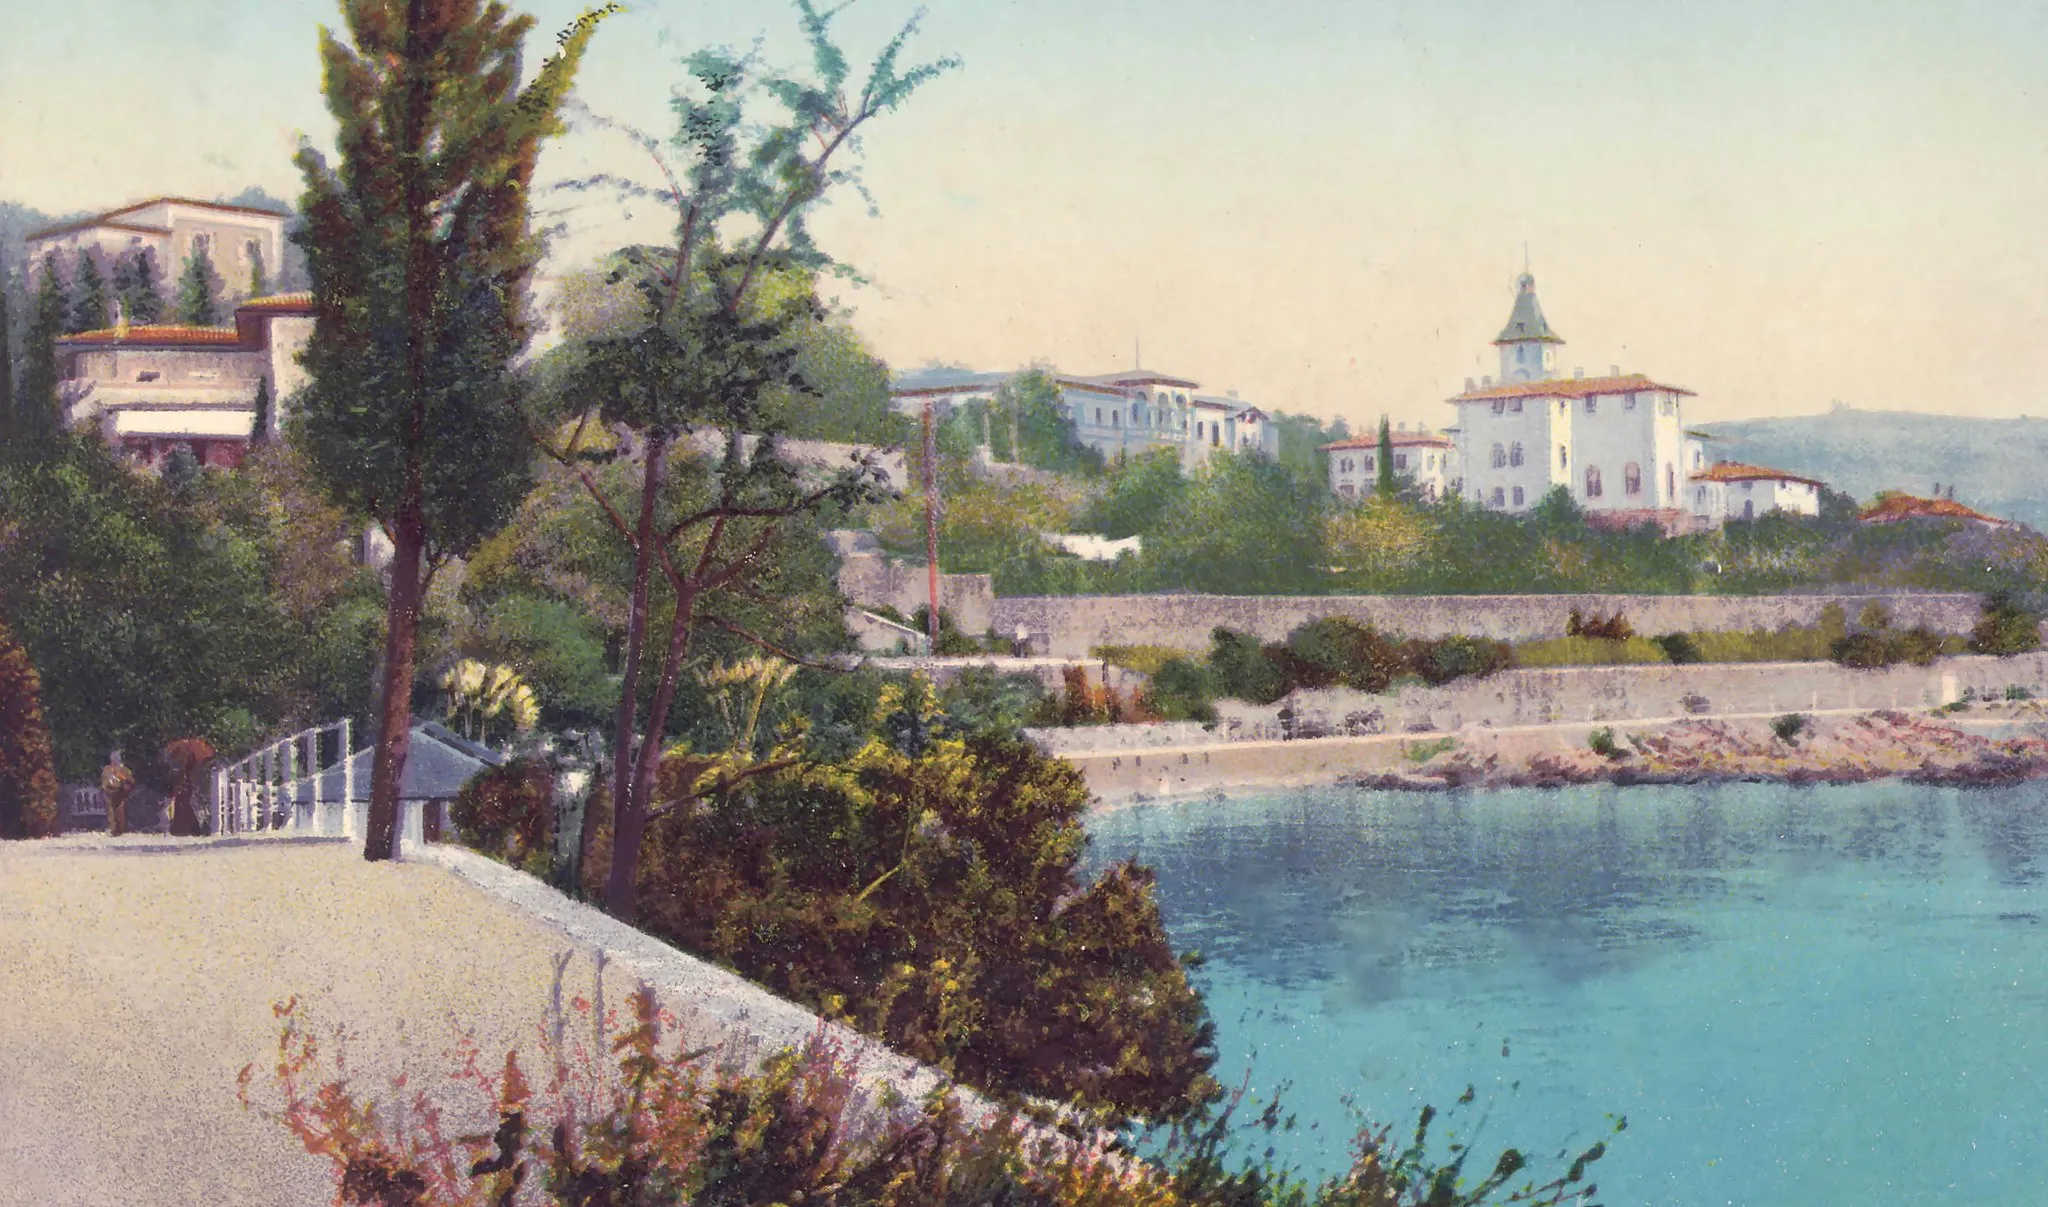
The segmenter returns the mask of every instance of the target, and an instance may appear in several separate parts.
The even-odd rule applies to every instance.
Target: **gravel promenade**
[[[267,842],[226,844],[146,838],[0,844],[0,1205],[186,1205],[325,1204],[333,1192],[324,1164],[307,1157],[283,1128],[239,1108],[236,1075],[246,1063],[267,1065],[276,1047],[273,1002],[298,993],[317,1024],[348,1023],[352,1058],[405,1049],[435,1069],[452,1036],[451,1016],[475,1028],[486,1050],[530,1049],[546,1011],[556,954],[575,945],[553,928],[431,864],[370,865],[340,843]],[[571,963],[565,991],[589,993],[595,965],[587,948]],[[629,986],[607,975],[607,992],[620,997]]]

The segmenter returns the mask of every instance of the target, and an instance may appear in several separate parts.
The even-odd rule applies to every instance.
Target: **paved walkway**
[[[234,1082],[243,1065],[272,1059],[277,1033],[272,1002],[299,993],[319,1022],[345,1022],[361,1036],[349,1049],[357,1058],[404,1049],[437,1070],[456,1015],[476,1028],[487,1052],[532,1045],[548,1001],[554,956],[571,945],[557,931],[435,866],[367,864],[341,844],[255,842],[240,846],[191,843],[175,851],[147,839],[0,843],[0,1204],[43,1206],[313,1204],[332,1200],[325,1164],[307,1157],[285,1130],[238,1107]],[[589,992],[592,964],[586,953],[571,965],[569,991]]]

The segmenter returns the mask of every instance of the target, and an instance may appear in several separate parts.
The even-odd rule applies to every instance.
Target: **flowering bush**
[[[554,826],[553,775],[545,762],[516,758],[502,766],[482,772],[463,785],[449,815],[464,845],[545,879],[551,871]]]

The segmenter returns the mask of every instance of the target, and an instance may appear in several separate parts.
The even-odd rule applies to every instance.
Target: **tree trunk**
[[[604,908],[615,916],[629,917],[632,911],[632,887],[637,868],[638,845],[644,834],[644,814],[632,790],[638,749],[638,682],[644,654],[649,592],[656,550],[655,515],[665,449],[665,436],[650,432],[645,438],[641,508],[637,520],[634,580],[630,599],[619,706],[615,718],[611,796],[612,816],[612,852],[604,897]],[[657,732],[650,726],[647,742],[659,741]]]
[[[382,683],[380,731],[372,766],[372,792],[363,857],[371,862],[396,858],[400,784],[409,751],[411,700],[419,616],[423,593],[422,573],[424,526],[416,501],[403,507],[392,535],[394,543]]]
[[[658,686],[647,717],[648,732],[634,761],[627,796],[614,809],[614,854],[607,881],[606,911],[630,924],[638,911],[634,893],[641,844],[646,833],[648,807],[660,761],[661,737],[677,690],[683,661],[687,654],[695,597],[688,595],[678,597]]]

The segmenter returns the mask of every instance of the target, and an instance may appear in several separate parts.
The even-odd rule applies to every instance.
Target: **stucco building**
[[[1716,523],[1728,520],[1750,520],[1773,512],[1818,517],[1822,483],[1816,479],[1779,470],[1734,462],[1718,462],[1692,475],[1691,481],[1694,494],[1691,509],[1699,519]]]
[[[1392,465],[1396,477],[1407,482],[1420,497],[1434,502],[1458,489],[1453,435],[1422,430],[1408,431],[1404,428],[1390,433]],[[1337,496],[1349,500],[1368,497],[1377,489],[1379,446],[1377,433],[1329,443],[1318,449],[1324,454],[1330,487]]]
[[[269,383],[272,430],[307,376],[297,358],[312,335],[314,319],[310,293],[249,299],[236,308],[232,326],[124,325],[62,337],[56,344],[71,425],[97,424],[110,445],[145,467],[156,468],[179,446],[189,449],[203,466],[238,465],[253,436],[259,383]]]
[[[38,281],[46,258],[54,252],[67,271],[81,253],[96,255],[104,272],[110,272],[119,260],[142,251],[154,258],[158,286],[169,300],[184,266],[195,250],[207,256],[220,280],[222,301],[230,305],[249,299],[254,271],[260,266],[267,281],[274,282],[283,262],[287,213],[174,197],[159,197],[77,221],[33,232],[24,238],[32,285]]]

